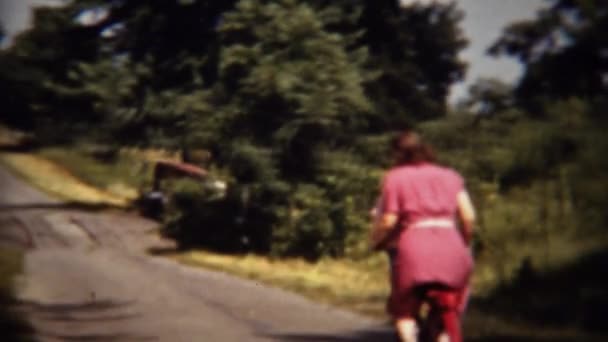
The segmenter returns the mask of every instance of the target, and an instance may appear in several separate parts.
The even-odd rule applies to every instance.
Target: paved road
[[[163,242],[152,232],[155,223],[124,213],[96,212],[68,205],[51,199],[27,185],[0,167],[0,243],[19,245],[26,249],[25,270],[19,286],[19,310],[23,311],[35,329],[37,339],[44,341],[331,341],[392,341],[390,331],[379,322],[346,312],[313,303],[299,296],[221,273],[185,267],[166,259],[147,255],[146,250]]]

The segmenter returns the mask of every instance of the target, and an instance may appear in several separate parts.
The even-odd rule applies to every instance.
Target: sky
[[[465,17],[462,23],[462,27],[465,35],[469,40],[469,46],[461,53],[461,58],[469,63],[467,74],[465,82],[453,86],[450,98],[451,102],[466,95],[469,86],[478,78],[496,78],[511,83],[517,81],[521,75],[522,69],[521,65],[513,59],[507,58],[494,58],[487,55],[486,50],[500,35],[504,27],[513,21],[534,18],[537,11],[547,2],[542,0],[458,0],[458,6],[465,11]]]
[[[469,65],[465,81],[455,85],[451,88],[450,102],[453,103],[465,96],[468,88],[477,78],[497,78],[509,83],[516,82],[520,77],[522,70],[521,66],[514,60],[506,58],[496,59],[486,55],[485,51],[499,36],[503,28],[512,21],[531,18],[543,4],[544,0],[455,0],[460,8],[464,10],[465,16],[462,25],[463,30],[470,42],[469,46],[462,52],[461,56]],[[59,4],[62,0],[0,0],[0,22],[10,38],[28,26],[31,18],[30,11],[31,6],[49,4]],[[428,3],[433,2],[447,2],[451,0],[399,0],[404,5],[414,2]]]
[[[28,26],[31,18],[30,13],[30,8],[33,6],[53,4],[58,4],[62,2],[59,0],[0,0],[0,22],[9,37],[11,37]]]

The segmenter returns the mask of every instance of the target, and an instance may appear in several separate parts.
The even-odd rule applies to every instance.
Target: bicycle
[[[465,301],[466,291],[452,289],[444,285],[434,283],[419,286],[416,291],[422,303],[420,312],[417,318],[419,330],[418,341],[423,342],[461,342],[462,338],[459,317],[463,300]]]

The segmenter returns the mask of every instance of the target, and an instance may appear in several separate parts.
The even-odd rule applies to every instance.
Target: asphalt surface
[[[35,339],[42,341],[328,341],[393,341],[392,331],[383,323],[347,312],[314,303],[298,295],[218,272],[190,268],[147,252],[151,248],[161,248],[168,245],[154,234],[155,223],[130,214],[121,212],[97,211],[60,202],[41,193],[0,167],[0,242],[25,249],[25,270],[19,282],[17,311],[22,312],[35,329]]]

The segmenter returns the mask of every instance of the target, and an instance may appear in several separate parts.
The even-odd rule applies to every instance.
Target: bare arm
[[[376,213],[373,224],[370,238],[372,248],[375,250],[385,249],[390,242],[399,219],[399,213],[401,200],[399,190],[400,185],[399,178],[389,171],[383,178],[381,189],[381,194],[376,204]]]
[[[461,225],[463,232],[463,237],[468,245],[471,241],[473,233],[473,228],[475,223],[476,217],[476,213],[469,195],[466,190],[463,190],[458,193],[457,198],[458,216],[460,220]]]
[[[372,230],[371,235],[371,244],[373,249],[376,250],[382,249],[386,243],[387,243],[392,231],[395,229],[398,219],[397,215],[393,213],[384,213],[379,219],[375,220]]]

